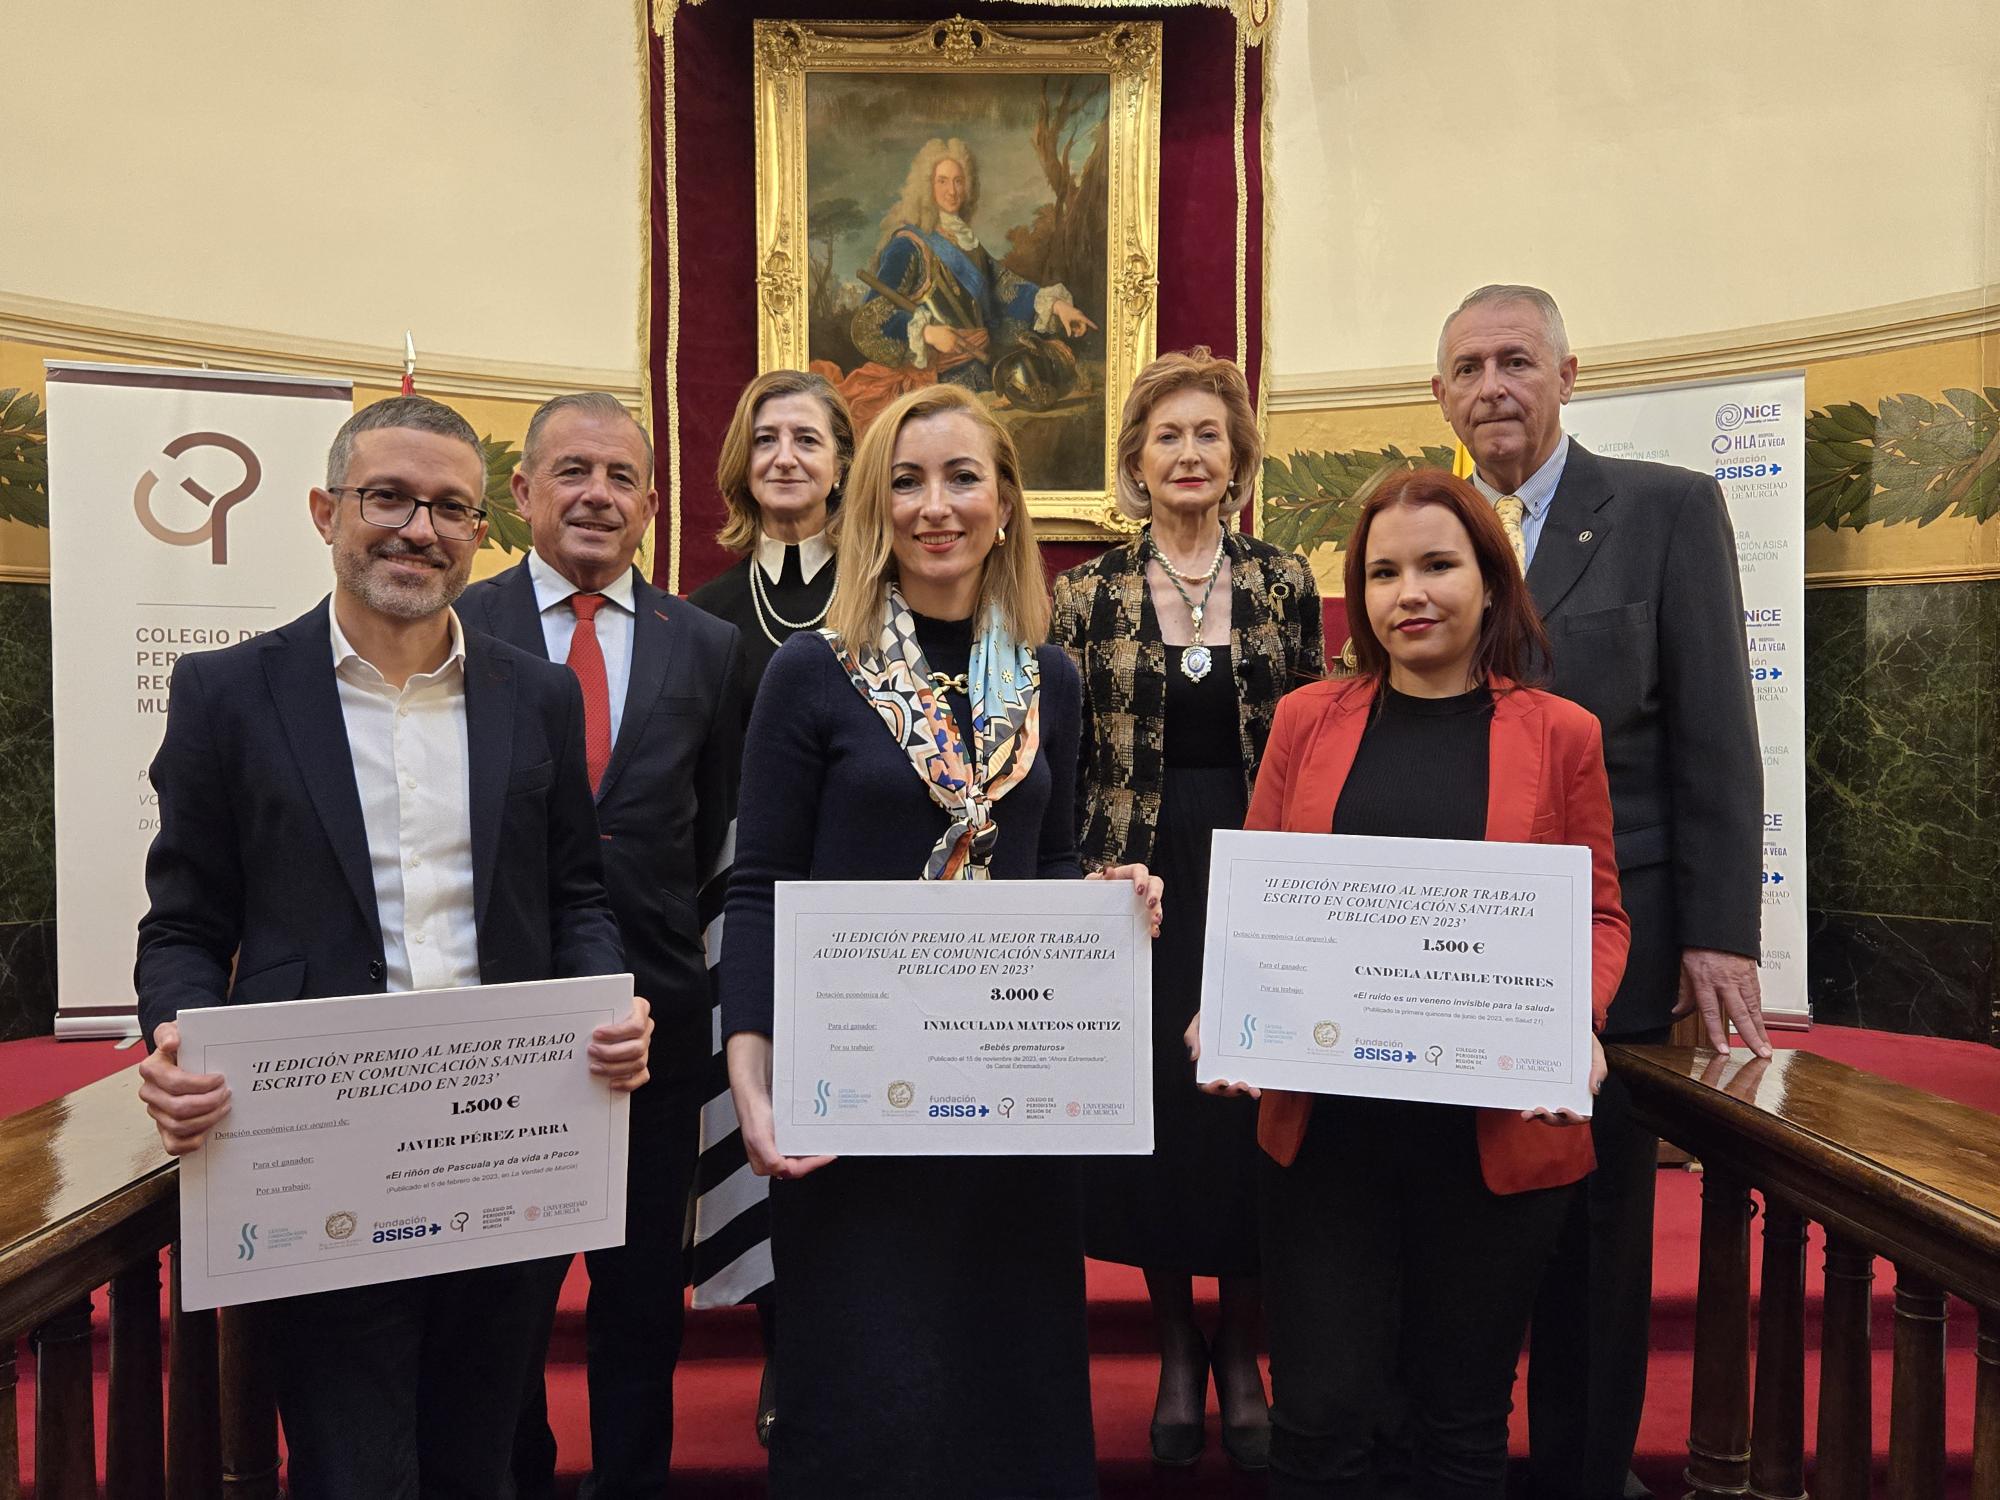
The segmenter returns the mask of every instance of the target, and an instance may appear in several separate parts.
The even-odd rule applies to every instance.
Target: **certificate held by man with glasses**
[[[630,1097],[591,1075],[587,1049],[594,1026],[623,1018],[631,1007],[632,977],[628,974],[186,1009],[179,1014],[181,1061],[194,1073],[218,1072],[230,1083],[231,1109],[203,1148],[180,1159],[183,1306],[227,1306],[619,1245],[624,1242]]]
[[[1589,850],[1578,846],[1219,830],[1214,836],[1197,1081],[1246,1083],[1264,1088],[1525,1110],[1567,1108],[1582,1118],[1591,1114],[1591,870]]]
[[[1143,1154],[1152,1150],[1150,940],[1146,906],[1128,882],[1056,881],[779,882],[776,886],[772,1097],[778,1150],[788,1155],[1004,1155]]]

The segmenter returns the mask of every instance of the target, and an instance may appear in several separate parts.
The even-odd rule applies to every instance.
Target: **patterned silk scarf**
[[[832,630],[820,631],[865,702],[875,709],[924,782],[932,799],[951,816],[951,824],[925,860],[924,879],[985,879],[998,834],[991,805],[1022,780],[1033,766],[1039,743],[1039,667],[1032,648],[1013,641],[1003,630],[997,612],[990,613],[971,651],[967,678],[973,714],[972,759],[950,712],[945,694],[935,688],[915,633],[914,617],[893,585],[887,590],[882,627],[873,648],[856,653]]]

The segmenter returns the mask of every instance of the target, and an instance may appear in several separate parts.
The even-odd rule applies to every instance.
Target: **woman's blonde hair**
[[[1131,385],[1123,410],[1116,450],[1116,499],[1119,510],[1133,519],[1150,520],[1153,504],[1134,471],[1145,442],[1153,408],[1168,396],[1190,389],[1208,392],[1221,400],[1227,412],[1227,433],[1231,448],[1234,490],[1223,503],[1225,514],[1250,502],[1262,460],[1262,443],[1245,376],[1235,361],[1213,356],[1207,346],[1197,345],[1187,350],[1162,355],[1146,367]]]
[[[877,248],[877,254],[900,229],[911,224],[923,231],[936,230],[940,213],[935,200],[933,183],[938,163],[947,159],[958,162],[966,176],[966,194],[958,216],[969,223],[977,206],[979,177],[975,153],[962,138],[930,138],[916,153],[897,203],[882,218]]]
[[[726,505],[726,519],[716,538],[721,547],[742,556],[754,549],[761,529],[760,511],[749,485],[751,450],[756,414],[765,400],[796,393],[816,397],[824,407],[836,455],[837,470],[828,499],[829,521],[824,535],[829,546],[838,548],[841,487],[851,468],[855,449],[854,426],[849,408],[837,389],[820,374],[778,369],[755,377],[741,393],[719,454],[715,483]]]
[[[868,649],[878,640],[885,589],[896,577],[891,481],[898,437],[908,423],[961,412],[984,431],[990,445],[997,492],[1007,515],[1004,540],[996,542],[983,565],[974,629],[988,605],[999,610],[1004,627],[1018,643],[1039,644],[1047,633],[1050,611],[1046,583],[1021,482],[1017,449],[1005,428],[978,399],[956,385],[940,384],[904,394],[869,425],[856,452],[845,503],[845,543],[838,554],[836,579],[826,622],[851,648]]]

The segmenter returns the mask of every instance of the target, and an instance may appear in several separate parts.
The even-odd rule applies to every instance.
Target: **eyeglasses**
[[[440,537],[455,540],[472,540],[486,517],[486,510],[455,500],[422,500],[392,488],[343,486],[329,488],[327,492],[339,498],[351,495],[357,498],[362,519],[371,525],[390,530],[398,530],[408,525],[420,507],[429,512],[432,529]]]

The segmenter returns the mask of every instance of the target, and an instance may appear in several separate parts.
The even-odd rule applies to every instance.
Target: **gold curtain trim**
[[[680,306],[680,249],[674,113],[675,91],[674,20],[680,5],[699,6],[704,0],[637,0],[642,7],[650,5],[651,26],[662,47],[662,100],[668,247],[666,435],[655,443],[667,451],[666,493],[662,501],[668,515],[668,592],[679,593],[682,517],[677,371]],[[1243,137],[1246,114],[1246,48],[1265,45],[1275,30],[1279,0],[1012,0],[1018,4],[1072,9],[1207,8],[1231,11],[1236,19],[1233,156],[1236,180],[1235,229],[1235,334],[1237,360],[1247,359],[1248,312],[1247,177]],[[1264,168],[1264,252],[1260,264],[1262,356],[1257,396],[1259,424],[1263,425],[1269,344],[1270,180],[1270,67],[1266,67],[1259,121],[1260,153]],[[650,160],[650,151],[641,151],[647,174],[642,180],[644,246],[640,341],[648,413],[652,412]],[[647,39],[642,39],[641,98],[644,91]]]
[[[650,213],[651,159],[649,136],[650,119],[648,102],[651,32],[651,0],[634,0],[634,15],[641,44],[637,50],[636,88],[640,147],[638,154],[638,222],[641,234],[637,306],[637,346],[641,352],[639,378],[641,421],[649,433],[654,425],[650,347],[652,244]],[[658,552],[659,514],[658,510],[641,541],[637,560],[642,576],[651,581]],[[675,525],[678,496],[667,499],[670,533]]]

